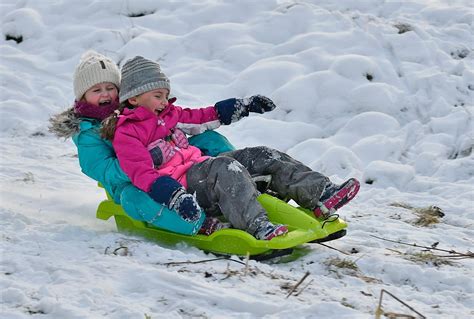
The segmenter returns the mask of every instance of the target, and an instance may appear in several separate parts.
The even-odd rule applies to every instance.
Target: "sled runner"
[[[102,201],[98,207],[96,217],[103,220],[107,220],[114,216],[118,231],[141,236],[162,243],[171,245],[183,242],[208,252],[226,255],[250,256],[254,259],[261,260],[291,253],[294,247],[311,242],[321,242],[336,239],[345,235],[347,225],[342,219],[333,216],[325,220],[315,218],[311,211],[295,207],[279,199],[268,194],[262,194],[257,198],[266,210],[271,221],[287,225],[289,230],[288,234],[274,238],[270,241],[258,240],[248,233],[237,229],[223,229],[215,232],[209,236],[201,235],[190,236],[164,230],[142,221],[134,220],[127,215],[121,206],[114,203],[107,193],[107,199]]]

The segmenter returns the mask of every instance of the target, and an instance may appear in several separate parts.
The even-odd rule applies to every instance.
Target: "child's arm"
[[[79,161],[82,172],[93,179],[105,185],[117,185],[130,182],[130,180],[120,167],[114,151],[111,145],[106,142],[96,133],[91,129],[80,133],[74,137],[74,142],[77,144]]]
[[[176,112],[177,117],[177,121],[176,128],[180,129],[187,134],[192,135],[197,135],[204,132],[208,130],[213,130],[218,128],[221,124],[214,106],[205,107],[196,109],[185,108],[178,106],[170,105]]]
[[[113,144],[120,166],[130,179],[134,185],[145,192],[149,192],[151,185],[157,178],[161,176],[154,168],[153,160],[149,150],[145,147],[138,137],[134,135],[136,131],[126,129],[124,125],[116,129],[114,137]]]
[[[179,118],[176,127],[191,135],[196,135],[208,130],[213,130],[217,128],[222,124],[227,125],[237,121],[244,117],[248,116],[250,112],[262,113],[270,111],[276,107],[272,100],[264,96],[256,95],[249,98],[241,99],[232,98],[218,102],[213,106],[196,109],[184,108],[172,105],[178,110]]]

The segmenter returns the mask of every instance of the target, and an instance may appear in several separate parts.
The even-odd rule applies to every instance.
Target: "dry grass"
[[[438,207],[433,205],[423,208],[417,208],[413,209],[413,212],[418,215],[418,217],[415,221],[414,224],[420,226],[429,226],[433,224],[436,224],[440,222],[440,218],[444,216],[444,215],[443,211]]]
[[[398,33],[401,34],[408,32],[413,30],[413,27],[410,25],[406,23],[397,23],[393,26],[399,30]]]
[[[341,277],[341,272],[340,274],[338,270],[342,271],[342,274],[349,275],[360,279],[367,283],[381,283],[380,280],[372,277],[366,276],[361,272],[355,261],[347,259],[341,259],[336,257],[327,260],[323,263],[328,267],[330,271],[335,272],[337,276]]]
[[[354,261],[347,259],[341,259],[337,257],[336,258],[332,258],[328,260],[324,263],[329,267],[333,266],[340,269],[343,269],[355,271],[359,271],[359,269],[357,265]]]
[[[436,267],[439,267],[443,265],[455,265],[452,261],[445,257],[441,257],[437,256],[430,252],[416,252],[418,253],[408,254],[403,255],[406,259],[416,263],[427,264],[432,265]]]
[[[442,209],[434,205],[419,208],[411,206],[411,205],[403,203],[393,203],[389,206],[400,207],[412,211],[417,217],[413,222],[414,225],[426,227],[440,222],[440,218],[445,215]]]

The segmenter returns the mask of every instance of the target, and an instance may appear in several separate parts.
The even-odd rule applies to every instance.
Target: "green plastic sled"
[[[347,224],[340,217],[324,221],[315,218],[309,210],[294,207],[278,198],[265,194],[258,196],[259,201],[266,210],[271,221],[287,225],[289,229],[288,234],[274,238],[270,241],[258,240],[245,231],[234,229],[225,229],[217,231],[209,236],[201,235],[192,236],[179,234],[160,229],[145,222],[134,220],[127,215],[121,206],[114,203],[109,197],[98,205],[96,217],[105,221],[114,216],[118,231],[141,236],[161,243],[173,245],[182,242],[208,252],[226,255],[253,256],[278,255],[278,251],[290,251],[295,247],[310,242],[321,242],[339,238],[345,235]]]

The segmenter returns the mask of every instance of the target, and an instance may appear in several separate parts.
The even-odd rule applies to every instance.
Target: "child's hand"
[[[260,95],[256,95],[244,100],[244,103],[247,102],[248,108],[250,112],[262,113],[270,111],[272,111],[276,106],[270,98]]]
[[[262,113],[267,112],[272,110],[276,107],[272,100],[264,96],[259,95],[255,95],[248,98],[243,99],[239,99],[233,98],[217,102],[215,105],[215,108],[218,115],[219,119],[222,124],[227,125],[237,121],[244,117],[248,116],[249,112]]]
[[[178,194],[174,196],[173,200],[169,204],[169,208],[177,212],[180,217],[189,222],[194,222],[198,220],[201,216],[202,210],[196,199],[194,195],[188,193],[182,188]]]
[[[157,168],[169,161],[175,154],[175,151],[172,145],[168,142],[162,139],[159,139],[149,144],[148,149],[151,155],[153,162],[155,168]]]
[[[179,129],[175,129],[172,134],[171,137],[172,141],[174,142],[177,147],[182,148],[188,148],[189,144],[189,142],[184,132]]]
[[[154,181],[148,194],[157,202],[165,205],[170,209],[176,211],[179,216],[185,220],[191,222],[195,222],[201,218],[202,210],[195,196],[186,192],[183,186],[173,178],[169,176],[161,176]]]

